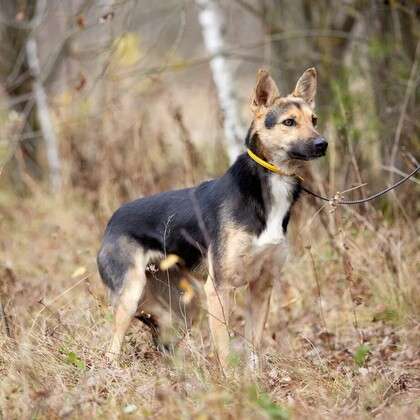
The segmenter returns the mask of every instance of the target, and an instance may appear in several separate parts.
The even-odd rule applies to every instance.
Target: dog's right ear
[[[257,80],[255,89],[251,104],[253,111],[255,111],[262,106],[267,107],[271,106],[276,98],[280,96],[280,94],[276,84],[267,71],[263,69],[260,69],[257,74]]]

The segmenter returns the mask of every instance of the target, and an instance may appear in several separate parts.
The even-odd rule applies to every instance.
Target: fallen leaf
[[[86,267],[82,266],[80,266],[72,273],[71,278],[75,278],[83,275],[87,272]]]
[[[183,291],[184,293],[182,297],[182,300],[184,304],[189,304],[193,298],[195,293],[193,288],[191,284],[187,279],[183,278],[180,281],[179,286]]]
[[[138,409],[136,405],[132,404],[127,404],[127,405],[123,407],[123,412],[126,414],[130,414],[134,413]]]
[[[87,82],[87,81],[86,77],[82,74],[79,75],[79,80],[76,86],[75,85],[75,90],[77,91],[81,91],[85,86]]]
[[[175,265],[181,261],[181,259],[178,255],[174,254],[169,254],[165,259],[161,260],[160,265],[160,269],[163,270],[167,270]]]
[[[78,28],[84,29],[86,26],[86,21],[84,16],[83,15],[79,15],[76,19],[77,25],[80,27]]]

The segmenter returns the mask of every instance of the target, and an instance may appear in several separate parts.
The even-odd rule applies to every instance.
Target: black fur
[[[276,124],[278,120],[278,113],[273,110],[270,110],[267,114],[264,122],[267,129],[269,129],[273,128]]]
[[[292,208],[294,204],[298,199],[302,190],[300,182],[296,182],[295,186],[292,192],[292,201],[289,209],[283,219],[282,223],[282,227],[284,234],[285,232],[286,235],[288,226],[290,219]]]
[[[287,233],[287,230],[288,224],[290,220],[290,211],[289,209],[283,219],[282,224],[282,228],[284,233]]]
[[[245,139],[245,143],[246,147],[251,149],[252,151],[253,143],[252,139],[253,129],[253,122],[247,132]]]
[[[263,150],[261,150],[261,146],[258,133],[257,134],[254,130],[253,124],[252,124],[248,131],[245,139],[245,143],[248,149],[249,149],[260,157],[264,159],[267,157],[264,154]],[[266,172],[265,168],[262,170]]]

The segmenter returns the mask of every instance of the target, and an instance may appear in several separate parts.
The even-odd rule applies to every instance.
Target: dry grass
[[[322,230],[315,230],[318,219],[301,234],[306,248],[290,259],[281,281],[277,284],[265,337],[265,367],[256,380],[246,376],[237,361],[234,375],[227,380],[220,375],[209,345],[205,316],[173,357],[163,357],[152,348],[149,335],[137,324],[131,329],[120,368],[110,368],[104,361],[104,350],[110,337],[111,315],[95,267],[95,254],[104,224],[75,192],[52,200],[40,192],[24,200],[2,196],[0,204],[0,291],[10,330],[10,338],[2,328],[0,335],[0,419],[41,418],[140,418],[148,416],[154,418],[362,418],[413,418],[419,415],[420,331],[419,249],[416,234],[404,224],[387,227],[384,221],[376,222],[374,231],[361,226],[355,217],[344,212],[340,221],[353,270],[346,278],[342,257]],[[238,292],[235,330],[242,327],[241,296]]]

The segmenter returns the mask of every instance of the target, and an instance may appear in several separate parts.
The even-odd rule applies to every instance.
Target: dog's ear
[[[306,102],[313,108],[315,107],[315,98],[317,86],[317,74],[316,69],[312,67],[306,70],[299,79],[294,90],[292,95],[297,97],[301,97]]]
[[[258,109],[260,106],[269,107],[280,94],[276,84],[267,71],[263,69],[260,69],[257,74],[257,80],[255,89],[253,97],[251,102],[251,106],[254,111]]]

